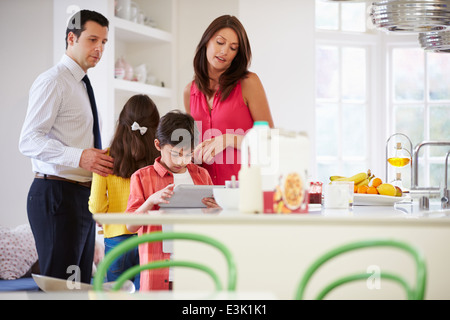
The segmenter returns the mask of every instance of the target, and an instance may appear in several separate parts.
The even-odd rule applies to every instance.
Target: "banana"
[[[354,181],[355,185],[369,178],[369,177],[368,173],[364,172],[361,172],[350,177],[338,178],[332,181]]]
[[[330,181],[334,181],[341,178],[346,178],[344,176],[340,176],[334,175],[336,176],[330,176]]]
[[[354,185],[358,187],[364,185],[369,185],[370,180],[367,178],[365,179],[360,182]]]
[[[371,172],[370,168],[367,172],[362,172],[354,175],[350,177],[336,176],[338,175],[332,176],[330,176],[330,181],[353,181],[355,185],[355,186],[364,185],[368,185],[374,176]]]

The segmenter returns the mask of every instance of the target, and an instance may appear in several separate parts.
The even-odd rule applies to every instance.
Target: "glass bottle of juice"
[[[394,156],[387,159],[387,160],[392,166],[397,167],[403,167],[409,164],[411,160],[409,153],[406,149],[402,148],[402,144],[400,142],[396,144],[395,148],[395,152]]]

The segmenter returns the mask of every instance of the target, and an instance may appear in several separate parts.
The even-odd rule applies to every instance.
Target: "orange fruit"
[[[363,194],[367,193],[368,186],[366,185],[360,185],[362,186],[358,186],[357,191],[357,193],[363,193]]]
[[[378,178],[374,178],[372,181],[372,186],[376,188],[377,187],[382,184],[382,180],[381,179],[377,177]]]
[[[367,192],[367,194],[378,194],[377,188],[373,186],[369,186],[371,187],[368,187]]]

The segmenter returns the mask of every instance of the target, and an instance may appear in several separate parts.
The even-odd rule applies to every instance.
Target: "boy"
[[[144,213],[150,210],[158,210],[160,203],[168,203],[173,193],[174,186],[178,184],[212,185],[212,180],[207,170],[192,163],[192,153],[197,143],[198,132],[194,120],[190,115],[177,111],[171,111],[161,118],[156,133],[155,146],[161,152],[161,156],[155,160],[155,164],[138,170],[132,175],[130,185],[130,194],[126,212]],[[169,282],[169,270],[167,268],[141,272],[140,291],[153,290],[167,290],[172,288]],[[144,265],[151,261],[170,259],[170,253],[162,252],[162,242],[146,243],[139,246],[140,264]],[[161,225],[135,226],[127,225],[129,232],[138,232],[138,235],[162,230]],[[202,202],[209,207],[218,207],[213,198],[205,198]]]

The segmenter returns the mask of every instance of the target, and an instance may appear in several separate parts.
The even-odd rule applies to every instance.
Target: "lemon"
[[[377,187],[378,192],[380,195],[395,196],[397,191],[395,187],[391,184],[387,183],[383,183]]]

